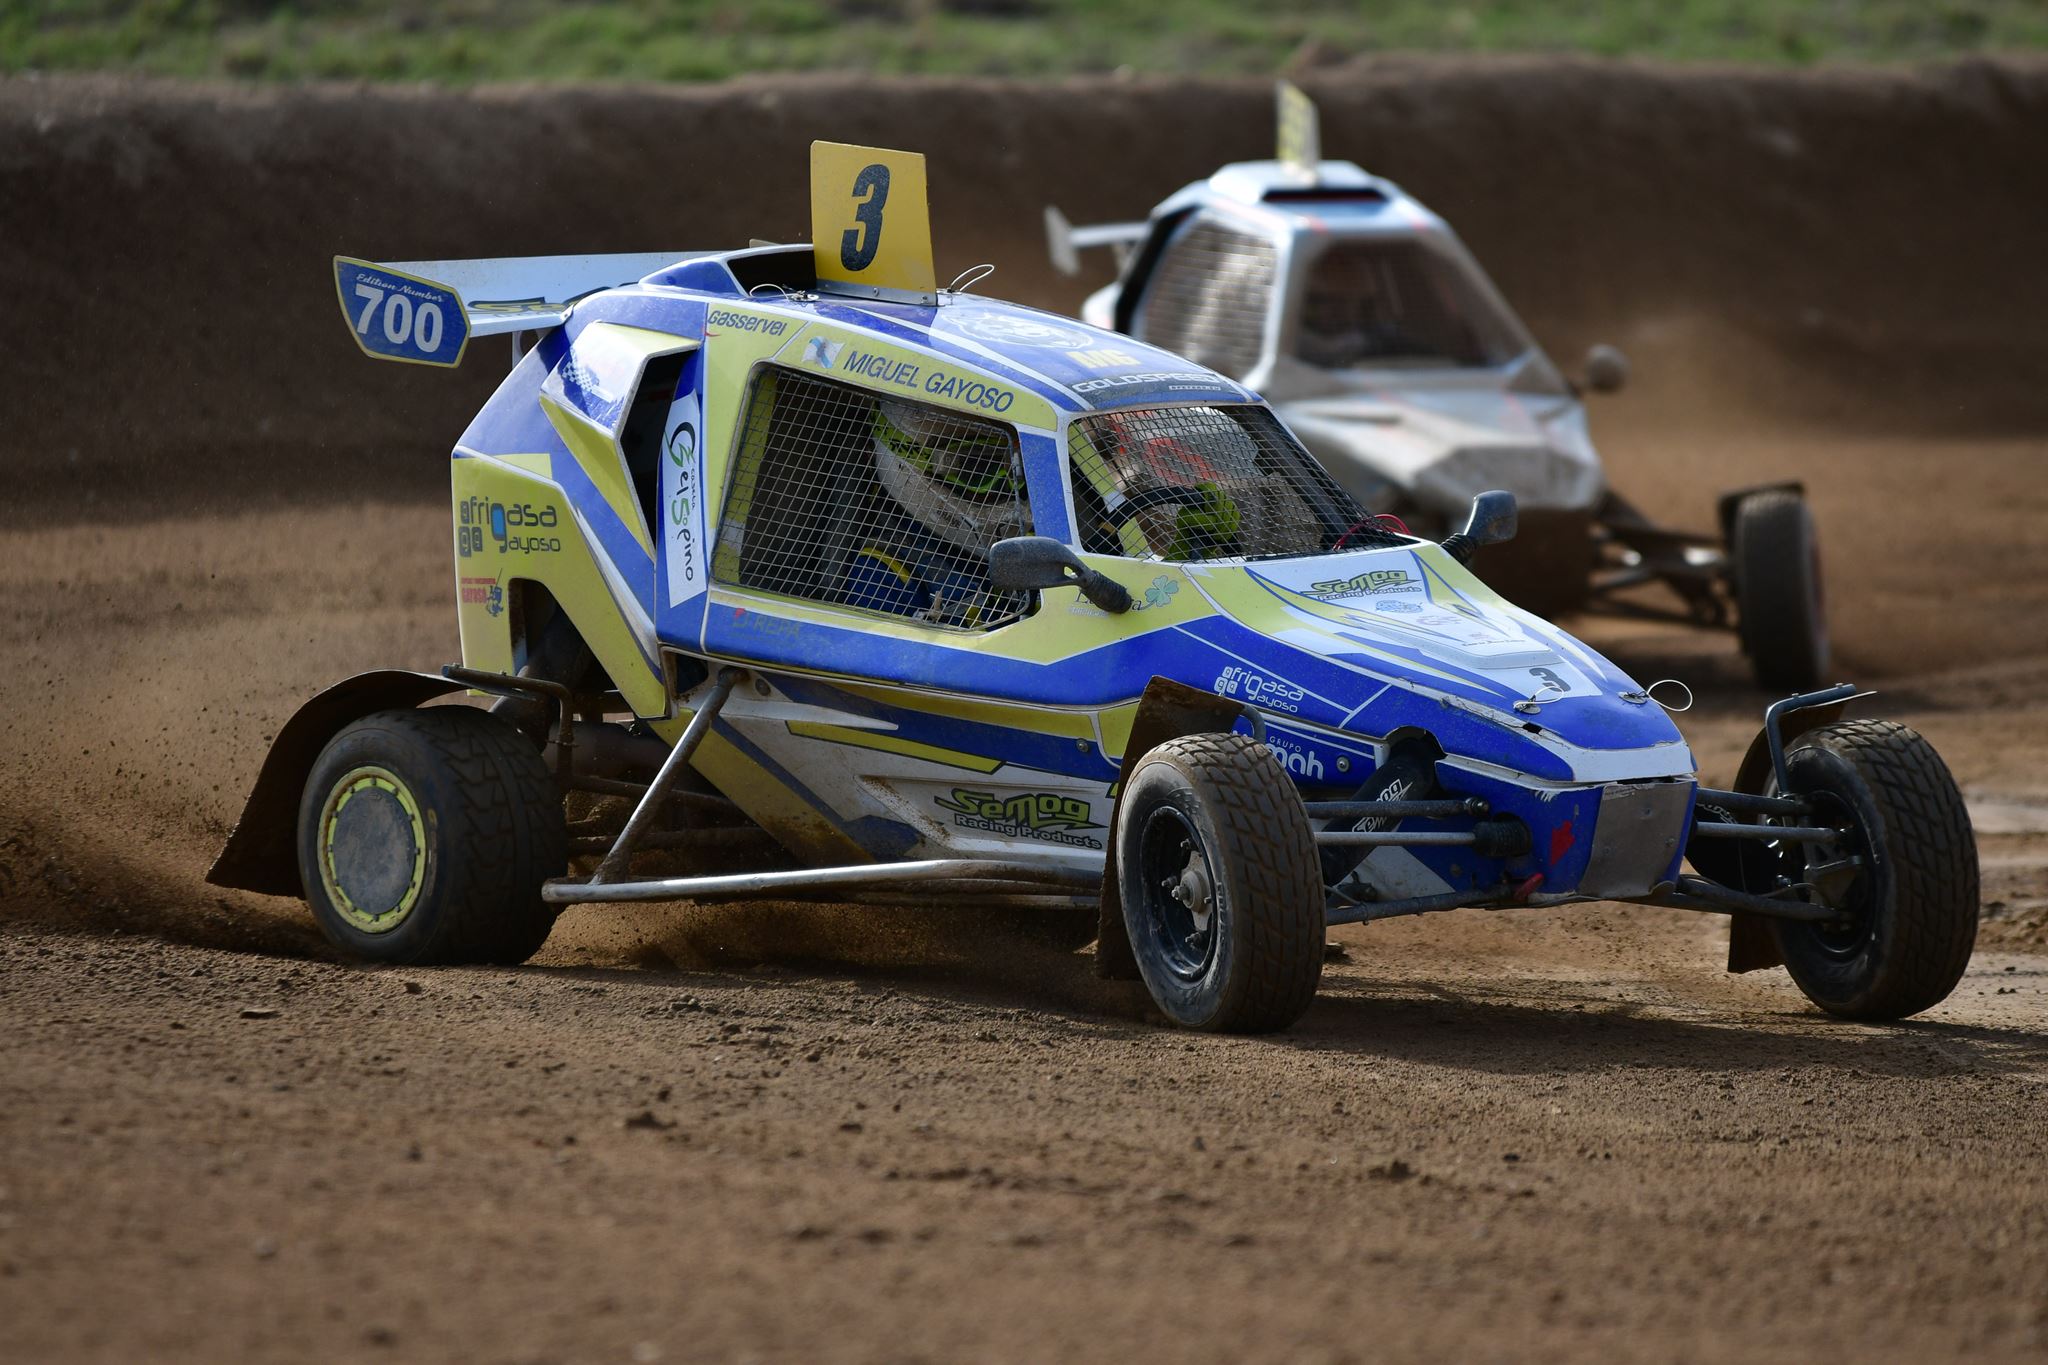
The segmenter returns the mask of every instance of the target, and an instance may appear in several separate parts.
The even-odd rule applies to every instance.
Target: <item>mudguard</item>
[[[1096,975],[1109,979],[1139,979],[1139,974],[1122,913],[1118,886],[1116,832],[1122,797],[1136,764],[1157,745],[1185,734],[1231,732],[1246,709],[1238,702],[1155,675],[1144,690],[1125,745],[1109,827],[1111,834],[1103,872],[1096,953]]]
[[[1729,915],[1730,929],[1727,971],[1739,973],[1779,966],[1785,963],[1768,920],[1758,915],[1739,913]],[[1760,729],[1753,739],[1741,763],[1732,790],[1756,794],[1764,793],[1772,768],[1767,734]],[[1738,859],[1742,847],[1736,840],[1703,841],[1723,846],[1717,849],[1730,865],[1719,865],[1721,860],[1711,860],[1705,867],[1689,848],[1688,857],[1701,874],[1738,889],[1761,892],[1769,888],[1745,886]],[[1846,701],[1790,712],[1780,724],[1781,736],[1788,747],[1797,736],[1840,719],[1846,708]]]
[[[380,710],[415,708],[437,697],[463,690],[463,685],[439,676],[402,670],[378,670],[355,675],[313,696],[289,719],[273,741],[241,817],[205,878],[209,884],[281,896],[303,897],[296,849],[297,817],[304,785],[321,751],[343,726]]]

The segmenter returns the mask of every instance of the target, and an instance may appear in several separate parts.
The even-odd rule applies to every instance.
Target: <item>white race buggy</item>
[[[1522,518],[1519,538],[1476,561],[1483,578],[1525,607],[1552,616],[1586,607],[1736,629],[1760,683],[1789,690],[1816,687],[1828,673],[1830,652],[1815,525],[1797,481],[1727,491],[1717,501],[1717,534],[1660,527],[1608,486],[1588,431],[1582,393],[1619,390],[1629,369],[1618,349],[1594,346],[1575,382],[1551,362],[1449,225],[1399,188],[1349,162],[1320,159],[1314,106],[1282,83],[1280,159],[1230,164],[1162,201],[1145,221],[1075,228],[1052,206],[1046,221],[1054,264],[1075,274],[1080,249],[1107,245],[1117,252],[1120,278],[1085,301],[1083,318],[1206,364],[1259,391],[1332,474],[1365,506],[1395,514],[1419,535],[1444,535],[1478,492],[1494,488],[1515,493]],[[1660,583],[1678,598],[1674,606],[1624,592]]]

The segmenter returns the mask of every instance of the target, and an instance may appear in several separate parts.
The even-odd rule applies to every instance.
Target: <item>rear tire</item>
[[[1319,984],[1324,958],[1324,891],[1312,828],[1293,782],[1269,749],[1242,735],[1194,734],[1170,740],[1149,751],[1134,769],[1118,811],[1115,844],[1123,918],[1141,976],[1158,1008],[1178,1025],[1206,1031],[1252,1033],[1285,1029],[1305,1012]]]
[[[1804,735],[1786,755],[1792,790],[1816,803],[1814,823],[1843,825],[1853,836],[1821,857],[1861,856],[1866,862],[1838,900],[1852,920],[1842,927],[1778,920],[1771,923],[1789,972],[1810,1001],[1832,1014],[1859,1020],[1897,1020],[1926,1009],[1946,998],[1968,968],[1978,925],[1979,870],[1974,837],[1961,795],[1939,754],[1917,732],[1895,722],[1866,720],[1821,727]],[[1797,877],[1798,854],[1791,854],[1788,872]]]
[[[374,713],[337,732],[316,762],[301,798],[298,829],[299,866],[306,898],[324,935],[348,954],[373,961],[416,964],[524,962],[546,941],[557,911],[540,899],[541,884],[566,870],[566,836],[561,800],[538,752],[511,723],[476,708],[448,706]]]
[[[1732,525],[1730,553],[1742,648],[1750,658],[1760,685],[1797,692],[1819,687],[1829,670],[1830,650],[1816,528],[1803,496],[1780,488],[1749,494],[1736,507]]]

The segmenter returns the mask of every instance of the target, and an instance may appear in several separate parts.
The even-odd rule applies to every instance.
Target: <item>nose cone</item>
[[[1278,406],[1281,416],[1333,475],[1368,506],[1388,506],[1401,494],[1421,508],[1448,517],[1462,511],[1474,494],[1493,487],[1513,492],[1521,505],[1532,510],[1588,508],[1598,499],[1604,485],[1596,456],[1585,437],[1582,410],[1569,399],[1527,396],[1486,388],[1309,398]]]
[[[1496,488],[1514,492],[1519,503],[1535,511],[1587,507],[1598,497],[1601,484],[1597,469],[1550,445],[1517,442],[1490,436],[1445,446],[1437,458],[1418,469],[1414,489],[1416,502],[1435,508],[1461,509],[1479,492]]]
[[[1513,752],[1529,770],[1565,780],[1690,774],[1692,760],[1673,722],[1625,673],[1567,633],[1511,605],[1437,548],[1427,544],[1191,571],[1206,594],[1242,626],[1270,641],[1275,674],[1309,683],[1309,692],[1342,702],[1343,727],[1378,736],[1412,724],[1436,734],[1468,737],[1444,747],[1494,762]],[[1532,746],[1549,750],[1548,759],[1527,752]]]

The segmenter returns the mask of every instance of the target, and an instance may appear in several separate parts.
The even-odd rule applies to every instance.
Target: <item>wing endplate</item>
[[[1074,226],[1056,206],[1046,205],[1044,215],[1050,256],[1055,268],[1065,275],[1075,275],[1080,271],[1079,251],[1099,247],[1109,247],[1114,250],[1119,271],[1130,250],[1145,237],[1151,225],[1143,221]]]
[[[679,261],[717,253],[659,252],[380,263],[338,256],[334,260],[337,293],[347,325],[360,348],[371,357],[448,368],[459,365],[470,337],[559,327],[578,300],[601,290],[627,285]]]

